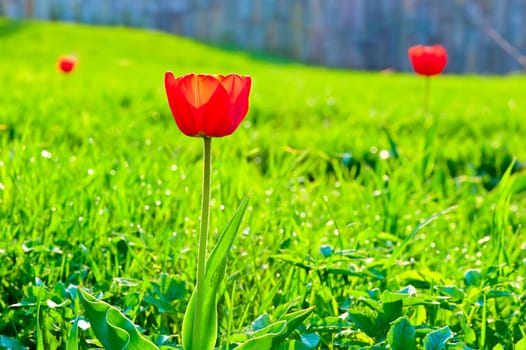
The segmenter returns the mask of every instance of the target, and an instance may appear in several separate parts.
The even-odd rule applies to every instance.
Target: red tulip
[[[222,75],[190,74],[181,77],[175,78],[172,72],[165,72],[165,88],[171,111],[180,130],[187,136],[220,137],[229,135],[235,131],[245,117],[248,111],[248,99],[251,86],[251,78],[247,76],[241,76],[237,74]]]
[[[58,69],[62,72],[67,74],[72,72],[74,69],[77,63],[77,58],[74,56],[68,55],[64,55],[59,57],[57,65]]]
[[[445,67],[447,62],[447,54],[445,48],[439,45],[430,46],[416,45],[408,49],[408,54],[414,70],[417,74],[427,76],[432,76],[441,74]]]

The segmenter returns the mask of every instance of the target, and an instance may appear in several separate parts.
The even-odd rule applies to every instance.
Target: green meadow
[[[212,46],[160,32],[54,23],[22,22],[0,19],[0,349],[73,349],[72,338],[78,339],[78,349],[101,348],[74,291],[79,287],[121,310],[143,334],[162,348],[181,348],[182,317],[194,285],[201,195],[202,140],[184,136],[178,129],[168,107],[163,83],[164,71],[250,75],[253,81],[248,115],[234,135],[213,140],[213,160],[210,247],[246,195],[250,203],[228,258],[227,276],[220,289],[218,349],[231,349],[291,312],[315,306],[314,311],[273,346],[277,349],[526,349],[526,77],[522,75],[497,76],[443,75],[432,78],[429,114],[423,109],[424,78],[406,72],[360,72],[314,67],[271,56]],[[60,74],[55,67],[59,54],[77,54],[79,65],[71,75]]]

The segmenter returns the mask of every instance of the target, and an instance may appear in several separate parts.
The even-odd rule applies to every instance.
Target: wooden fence
[[[526,0],[0,0],[0,15],[17,18],[33,18],[74,21],[96,24],[123,25],[154,28],[199,39],[209,43],[232,45],[249,50],[270,52],[306,62],[331,66],[373,70],[390,68],[398,70],[410,70],[406,49],[416,43],[431,44],[438,43],[444,45],[449,53],[448,72],[505,73],[524,69],[526,49]]]

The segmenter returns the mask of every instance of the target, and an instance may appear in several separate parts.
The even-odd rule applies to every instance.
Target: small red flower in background
[[[427,76],[432,76],[441,74],[445,67],[447,62],[447,53],[444,47],[439,45],[430,46],[416,45],[417,46],[410,47],[408,51],[408,55],[414,70],[417,74]]]
[[[172,72],[165,72],[165,88],[171,111],[180,130],[187,136],[222,137],[233,133],[245,117],[248,111],[248,101],[251,85],[251,78],[247,76],[241,76],[237,74],[222,75],[190,74],[181,77],[175,78]]]
[[[62,72],[67,74],[72,72],[76,66],[77,64],[78,59],[74,56],[70,55],[64,55],[59,57],[57,64],[58,69]]]

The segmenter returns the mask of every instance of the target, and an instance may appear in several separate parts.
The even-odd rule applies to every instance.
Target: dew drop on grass
[[[165,192],[166,197],[167,196],[170,196],[171,194],[171,190],[167,189]]]
[[[5,164],[3,161],[0,161],[0,167],[3,167]]]
[[[93,175],[94,174],[94,170],[92,169],[88,169],[87,171],[88,175]]]
[[[159,200],[156,200],[155,203],[156,206],[159,206],[163,203]]]
[[[387,150],[381,150],[379,153],[379,157],[384,160],[389,158],[390,156],[390,152]]]
[[[81,216],[79,216],[78,219],[79,222],[82,222],[83,221],[83,217]]]
[[[5,188],[4,184],[0,183],[0,190],[5,190]]]
[[[145,211],[147,211],[151,208],[150,207],[149,205],[145,205],[144,208]]]
[[[482,245],[490,241],[490,236],[486,236],[482,238],[477,241],[477,244]]]
[[[52,154],[48,151],[46,150],[42,150],[41,152],[41,156],[44,158],[48,159],[52,158]]]

